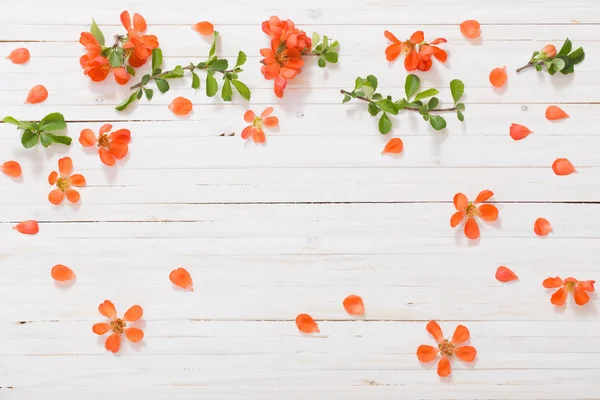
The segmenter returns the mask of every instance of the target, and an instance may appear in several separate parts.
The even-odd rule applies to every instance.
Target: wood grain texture
[[[587,307],[554,308],[541,282],[549,275],[599,280],[600,236],[600,105],[599,101],[600,7],[592,0],[542,0],[487,2],[472,0],[346,0],[187,2],[179,6],[162,0],[108,0],[92,5],[76,0],[25,0],[4,3],[0,15],[0,56],[26,46],[33,56],[27,65],[15,65],[0,57],[0,115],[35,121],[50,112],[61,111],[69,123],[68,134],[75,139],[71,147],[22,149],[16,127],[0,123],[0,161],[19,160],[24,175],[16,180],[0,175],[0,400],[128,398],[133,400],[392,399],[596,400],[600,398],[600,317],[595,293]],[[236,97],[228,104],[190,89],[188,77],[172,84],[172,91],[120,113],[113,109],[130,92],[111,80],[94,85],[81,73],[79,35],[94,17],[108,37],[121,30],[118,17],[123,9],[143,14],[163,47],[166,68],[203,60],[211,44],[191,29],[191,24],[209,19],[220,32],[219,55],[233,59],[241,49],[249,55],[243,78],[253,91],[250,103]],[[402,156],[381,156],[386,140],[361,101],[341,104],[340,88],[351,89],[356,76],[377,75],[382,94],[401,95],[406,74],[401,63],[385,61],[385,28],[403,38],[422,28],[428,38],[447,37],[448,63],[419,74],[424,88],[439,87],[442,104],[450,102],[449,81],[457,77],[465,82],[466,123],[449,118],[446,130],[435,132],[413,112],[395,116],[392,134],[405,142]],[[340,64],[322,71],[310,60],[280,100],[260,74],[259,49],[269,44],[259,25],[272,14],[292,19],[303,29],[340,40]],[[414,354],[418,345],[435,343],[424,329],[428,320],[437,319],[448,337],[459,323],[468,326],[479,357],[472,365],[454,361],[452,379],[439,379],[434,364],[421,365]],[[143,305],[145,339],[138,345],[124,344],[120,355],[108,354],[90,327],[101,319],[96,306],[110,298],[122,313],[133,304]],[[481,189],[493,189],[501,218],[494,224],[481,223],[482,238],[474,243],[449,226],[453,195],[460,191],[473,199]],[[575,75],[550,77],[530,71],[514,73],[538,49],[549,42],[559,45],[567,36],[587,52]],[[83,128],[97,129],[106,122],[132,131],[130,154],[114,168],[105,168],[94,151],[82,148],[76,139]],[[65,154],[73,158],[75,170],[88,180],[79,205],[49,205],[47,176]],[[247,107],[259,112],[272,104],[281,126],[269,132],[264,147],[240,139]],[[194,280],[195,292],[181,292],[168,281],[169,271],[179,266],[187,268]],[[367,310],[364,318],[351,318],[340,303],[351,292],[363,296]],[[322,332],[309,338],[298,333],[294,321],[298,313],[311,313]],[[482,22],[482,40],[472,43],[462,37],[457,24],[469,17]],[[70,266],[78,276],[73,285],[57,285],[50,278],[50,268],[58,263]],[[178,95],[191,98],[195,112],[180,120],[166,106]],[[500,91],[489,87],[488,71],[503,64],[508,66],[508,86]],[[33,106],[23,104],[30,87],[43,83],[51,92],[47,102]],[[560,178],[549,167],[557,157],[569,157],[578,173]],[[11,227],[27,218],[40,221],[40,233],[34,237],[19,235]],[[545,108],[558,103],[572,118],[552,123],[544,119]],[[515,270],[520,280],[504,285],[493,278],[499,264]],[[547,218],[555,229],[546,239],[535,236],[532,225],[537,217]],[[527,125],[534,133],[519,143],[507,135],[511,123]]]

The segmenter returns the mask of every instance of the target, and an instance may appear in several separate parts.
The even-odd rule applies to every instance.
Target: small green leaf
[[[381,100],[383,97],[380,93],[376,93],[371,96],[371,99],[377,101],[377,100]]]
[[[142,88],[138,89],[136,96],[138,100],[142,98],[143,94],[142,90],[140,89]]]
[[[155,82],[159,91],[162,93],[163,93],[167,92],[170,88],[170,87],[169,83],[165,80],[161,78],[155,78]]]
[[[49,133],[45,133],[46,136],[50,138],[53,142],[66,145],[70,145],[72,141],[72,138],[62,135],[56,135]],[[42,142],[43,144],[43,140],[42,138]]]
[[[424,99],[439,94],[439,92],[437,89],[433,88],[429,89],[428,89],[419,93],[415,96],[414,101],[416,101]]]
[[[450,83],[451,94],[455,104],[458,103],[458,102],[464,93],[464,86],[463,82],[457,79],[453,79]]]
[[[392,127],[392,124],[389,118],[385,112],[384,112],[380,118],[378,125],[379,130],[381,134],[386,134],[390,132]]]
[[[40,130],[45,131],[53,131],[62,130],[66,128],[67,126],[64,119],[63,115],[57,112],[56,113],[52,113],[45,116],[40,122]]]
[[[239,51],[235,66],[236,67],[240,67],[238,66],[244,65],[247,59],[246,55],[243,51]]]
[[[339,57],[338,53],[332,52],[328,52],[323,55],[323,56],[328,62],[333,63],[337,63],[339,58]]]
[[[109,60],[111,67],[116,68],[120,68],[123,64],[123,59],[122,55],[116,50],[114,48],[113,50],[109,52]]]
[[[142,77],[142,85],[147,85],[149,82],[151,78],[152,77],[148,74],[147,74]]]
[[[446,122],[444,118],[440,116],[434,115],[430,115],[430,123],[433,128],[438,131],[444,129],[446,126]]]
[[[585,54],[583,48],[580,47],[571,53],[570,52],[569,57],[572,61],[574,65],[581,63],[585,58]]]
[[[572,42],[567,38],[564,43],[563,45],[557,54],[558,55],[567,55],[571,52],[572,46]]]
[[[428,106],[425,104],[418,108],[420,109],[418,110],[421,115],[427,115],[428,113]]]
[[[28,129],[24,131],[24,132],[21,139],[21,142],[24,148],[31,148],[35,146],[38,142],[38,134],[35,133]]]
[[[429,101],[427,106],[428,110],[432,110],[436,107],[437,107],[439,103],[439,99],[435,97],[432,97]]]
[[[181,65],[177,65],[172,71],[168,71],[164,73],[161,77],[161,78],[165,79],[180,78],[184,76],[185,71]]]
[[[43,147],[45,148],[49,147],[52,143],[52,139],[44,133],[42,133],[38,136],[40,137],[40,141]]]
[[[375,116],[382,110],[373,103],[369,103],[368,108],[368,112],[373,116]]]
[[[464,111],[465,109],[465,104],[463,103],[458,103],[457,105],[456,103],[456,108],[461,111]]]
[[[228,102],[232,100],[232,91],[231,82],[229,79],[225,79],[223,85],[222,89],[221,96],[223,100]]]
[[[383,110],[384,111],[389,113],[393,115],[397,115],[398,111],[395,105],[391,100],[387,99],[383,99],[376,102],[377,106]]]
[[[251,93],[249,88],[242,82],[238,80],[232,80],[233,85],[241,96],[243,98],[246,100],[250,100],[251,96]]]
[[[324,68],[326,65],[326,61],[323,57],[319,57],[318,60],[318,65],[320,68]]]
[[[225,59],[217,59],[210,65],[214,70],[219,71],[225,71],[228,67],[228,61]]]
[[[152,52],[152,71],[154,71],[159,68],[161,67],[163,60],[163,54],[161,49],[157,47],[157,48],[153,49]]]
[[[135,69],[132,67],[128,65],[127,64],[126,69],[129,74],[130,75],[134,77],[135,77]]]
[[[328,46],[329,42],[329,40],[327,36],[323,36],[323,46],[326,47]]]
[[[209,54],[208,58],[210,59],[215,55],[216,51],[216,45],[219,34],[217,31],[214,31],[213,36],[213,41]]]
[[[556,58],[551,61],[553,68],[557,71],[561,71],[566,65],[564,60],[560,58]]]
[[[425,121],[429,121],[430,117],[430,115],[428,114],[422,114],[422,116]]]
[[[117,106],[115,108],[116,110],[121,111],[125,110],[128,106],[136,100],[138,92],[140,92],[140,90],[133,92],[129,97]]]
[[[352,97],[346,94],[345,93],[342,103],[346,103],[350,101],[352,98]]]
[[[355,81],[355,90],[359,89],[363,84],[366,81],[363,78],[359,77],[357,77]]]
[[[148,88],[144,88],[144,90],[147,100],[151,100],[153,96],[153,90]]]
[[[539,64],[535,63],[537,64],[534,65],[536,70],[538,71],[542,71],[543,67]]]
[[[105,40],[104,36],[102,32],[96,23],[94,19],[93,20],[90,30],[91,34],[93,35],[100,45],[104,46],[105,44]]]
[[[409,74],[406,78],[405,85],[405,92],[408,100],[417,92],[420,86],[420,80],[417,76],[413,74]]]
[[[373,75],[368,75],[366,79],[369,84],[373,89],[377,89],[378,85],[378,81],[376,77]]]
[[[200,85],[200,81],[199,77],[196,73],[192,72],[192,86],[190,86],[194,89],[199,89]]]
[[[457,110],[457,117],[459,121],[463,122],[464,120],[464,114],[459,110]]]
[[[332,49],[337,49],[339,47],[339,43],[337,40],[333,42],[330,47]]]
[[[15,125],[20,129],[30,129],[32,128],[32,124],[28,122],[23,121],[19,121],[14,118],[10,116],[6,116],[2,121],[10,124]]]
[[[212,97],[217,93],[218,89],[218,84],[214,76],[214,72],[208,71],[206,78],[206,93],[208,97]]]

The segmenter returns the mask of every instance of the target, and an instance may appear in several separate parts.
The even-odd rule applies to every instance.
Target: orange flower
[[[48,97],[48,92],[46,88],[42,85],[35,85],[30,91],[25,102],[26,103],[32,104],[36,104],[45,101]]]
[[[123,45],[123,49],[127,50],[132,49],[132,52],[129,58],[129,64],[134,67],[138,67],[144,64],[148,58],[152,55],[152,50],[158,47],[158,41],[156,35],[142,35],[141,33],[145,32],[147,25],[145,19],[140,15],[136,13],[133,17],[133,24],[128,11],[123,11],[120,16],[122,24],[128,32],[128,41]]]
[[[108,133],[112,128],[112,124],[104,124],[100,129],[98,138],[91,129],[83,129],[80,134],[79,141],[84,147],[87,147],[97,145],[98,149],[98,153],[101,160],[105,165],[111,166],[115,165],[116,159],[123,159],[128,152],[128,144],[131,139],[130,131],[126,129],[121,129],[109,134]]]
[[[395,37],[392,33],[386,30],[383,35],[393,43],[385,49],[387,61],[393,61],[402,53],[406,53],[405,64],[406,71],[412,71],[416,69],[423,71],[428,71],[432,65],[431,56],[433,56],[443,63],[447,60],[447,53],[443,50],[434,45],[448,42],[443,38],[438,38],[430,43],[424,42],[424,35],[422,31],[418,31],[413,34],[409,40],[402,42]]]
[[[89,61],[85,54],[80,60],[80,64],[84,70],[84,74],[90,77],[91,81],[98,82],[103,81],[112,70],[116,82],[121,85],[125,85],[130,80],[130,76],[125,67],[112,68],[109,61],[104,56],[98,56],[90,60]]]
[[[16,178],[20,176],[22,172],[21,167],[19,163],[15,161],[7,161],[0,165],[0,171],[9,176]]]
[[[296,50],[302,54],[312,48],[312,39],[307,36],[305,31],[297,29],[293,21],[289,20],[282,21],[277,16],[272,16],[269,20],[263,21],[262,26],[263,32],[272,37],[272,43],[276,41],[278,47],[280,43],[285,43],[287,48]]]
[[[274,91],[277,97],[283,97],[283,91],[287,85],[287,80],[292,79],[300,72],[304,62],[301,57],[301,54],[298,50],[289,48],[279,49],[280,39],[273,39],[271,45],[271,49],[265,47],[259,51],[264,58],[261,62],[262,63],[261,72],[266,79],[270,80],[274,79]]]
[[[589,300],[589,296],[586,292],[594,292],[594,280],[583,281],[579,281],[571,277],[565,279],[564,281],[558,277],[549,277],[543,281],[543,286],[546,288],[559,288],[559,290],[554,293],[551,298],[551,303],[557,306],[561,306],[565,304],[569,292],[573,292],[573,294],[576,304],[581,305],[579,306],[586,304]]]
[[[135,343],[143,339],[144,334],[141,329],[133,327],[127,328],[127,322],[135,322],[142,318],[143,310],[139,305],[135,305],[128,309],[122,319],[117,317],[117,312],[112,302],[106,299],[98,308],[99,312],[104,316],[110,319],[110,323],[97,323],[93,325],[93,332],[99,335],[104,335],[110,331],[114,332],[106,339],[105,345],[105,349],[114,353],[119,350],[121,335],[123,332],[129,340]]]
[[[78,202],[80,198],[80,193],[70,187],[72,186],[79,187],[86,185],[85,179],[82,175],[78,174],[71,175],[73,167],[72,161],[70,157],[66,157],[59,159],[58,164],[60,175],[54,170],[49,176],[48,181],[50,185],[56,185],[57,189],[51,191],[48,197],[49,200],[52,204],[57,205],[63,201],[65,194],[68,200],[72,203]]]
[[[466,37],[470,39],[474,39],[479,37],[481,35],[480,24],[478,21],[474,20],[466,20],[460,24],[460,30],[462,34]]]
[[[242,139],[247,139],[251,136],[255,143],[265,143],[265,134],[262,126],[264,126],[272,128],[278,126],[278,117],[270,116],[274,109],[271,107],[267,107],[258,118],[252,110],[248,110],[244,115],[244,120],[247,122],[252,124],[243,129],[241,135]]]
[[[92,60],[101,54],[102,47],[94,36],[89,32],[82,32],[80,36],[79,42],[85,47],[87,51],[85,55],[80,58],[80,64],[84,67]]]
[[[469,330],[464,325],[458,325],[451,340],[445,339],[439,324],[435,321],[430,321],[426,327],[427,331],[435,338],[438,344],[437,348],[429,345],[420,345],[417,350],[417,358],[422,362],[432,362],[437,356],[439,352],[442,356],[437,367],[437,372],[440,377],[446,377],[450,375],[451,371],[451,367],[449,357],[455,355],[462,360],[467,362],[471,362],[475,359],[477,352],[473,346],[456,346],[468,340],[470,336]]]
[[[30,59],[30,52],[25,48],[20,48],[13,50],[6,58],[8,59],[15,64],[22,64],[27,63]]]
[[[488,190],[483,190],[478,195],[474,202],[469,202],[467,197],[461,193],[457,193],[454,197],[453,202],[457,212],[452,215],[450,222],[451,227],[456,227],[465,217],[467,218],[464,229],[465,236],[471,239],[478,239],[480,235],[479,227],[474,217],[480,217],[486,221],[495,221],[498,216],[498,210],[493,204],[483,204],[478,207],[476,205],[487,200],[495,194]]]

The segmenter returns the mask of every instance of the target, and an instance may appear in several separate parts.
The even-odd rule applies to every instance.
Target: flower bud
[[[557,52],[555,45],[549,44],[542,48],[541,53],[546,55],[547,58],[552,58],[556,56]]]

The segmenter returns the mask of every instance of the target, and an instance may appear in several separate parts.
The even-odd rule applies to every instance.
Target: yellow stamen
[[[123,333],[124,329],[126,326],[126,324],[122,319],[118,318],[117,319],[109,323],[113,332],[118,333]]]
[[[438,344],[438,348],[439,348],[442,355],[451,356],[453,355],[453,352],[455,348],[455,345],[451,343],[447,338],[443,342]]]
[[[59,177],[57,181],[56,186],[63,192],[70,188],[69,179],[64,177]]]
[[[472,217],[477,215],[477,208],[473,202],[469,202],[469,203],[466,209],[466,215]]]
[[[109,138],[107,134],[104,134],[99,138],[98,143],[98,147],[107,147],[109,143]]]

